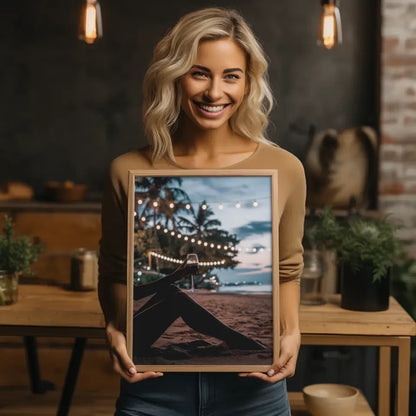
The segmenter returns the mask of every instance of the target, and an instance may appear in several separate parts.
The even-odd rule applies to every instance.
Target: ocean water
[[[220,286],[218,292],[223,293],[229,293],[250,294],[271,294],[272,292],[272,285],[239,285],[237,286]]]

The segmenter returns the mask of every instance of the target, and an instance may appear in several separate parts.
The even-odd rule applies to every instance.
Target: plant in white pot
[[[2,234],[0,234],[0,305],[6,305],[16,302],[17,298],[17,290],[19,275],[23,272],[31,272],[30,265],[37,260],[37,256],[43,249],[43,245],[33,243],[29,237],[25,236],[18,238],[14,238],[14,227],[10,216],[4,215],[5,223]]]

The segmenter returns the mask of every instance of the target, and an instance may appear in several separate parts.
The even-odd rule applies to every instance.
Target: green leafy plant
[[[373,272],[373,280],[377,280],[387,275],[388,270],[402,257],[402,245],[395,232],[396,228],[388,219],[387,217],[382,219],[355,215],[341,219],[336,217],[330,207],[326,207],[323,211],[315,215],[309,231],[309,237],[317,247],[335,250],[339,261],[341,262],[348,263],[352,270],[356,271],[370,267]]]
[[[323,210],[318,213],[314,213],[306,218],[305,223],[305,242],[310,248],[326,249],[331,250],[338,246],[342,235],[342,227],[340,221],[335,216],[330,206],[325,206]]]
[[[38,255],[43,249],[45,247],[41,244],[35,244],[26,236],[18,238],[14,238],[14,228],[13,223],[10,217],[5,214],[5,224],[3,230],[3,234],[0,235],[0,269],[11,273],[30,272],[30,265],[37,260]]]

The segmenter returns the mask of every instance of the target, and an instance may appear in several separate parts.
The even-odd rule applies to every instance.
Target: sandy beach
[[[190,364],[195,365],[270,365],[272,361],[272,307],[271,303],[272,299],[271,295],[263,294],[243,294],[221,293],[204,291],[186,292],[202,306],[232,328],[255,340],[260,342],[267,347],[263,350],[246,350],[231,349],[221,340],[203,335],[195,331],[185,324],[181,318],[177,319],[153,345],[149,356],[135,357],[135,362],[143,364],[174,365]]]

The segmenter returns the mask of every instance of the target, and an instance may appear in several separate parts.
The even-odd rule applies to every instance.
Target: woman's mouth
[[[200,109],[203,114],[210,115],[220,115],[229,104],[214,105],[210,105],[198,102],[194,102],[195,105]]]

